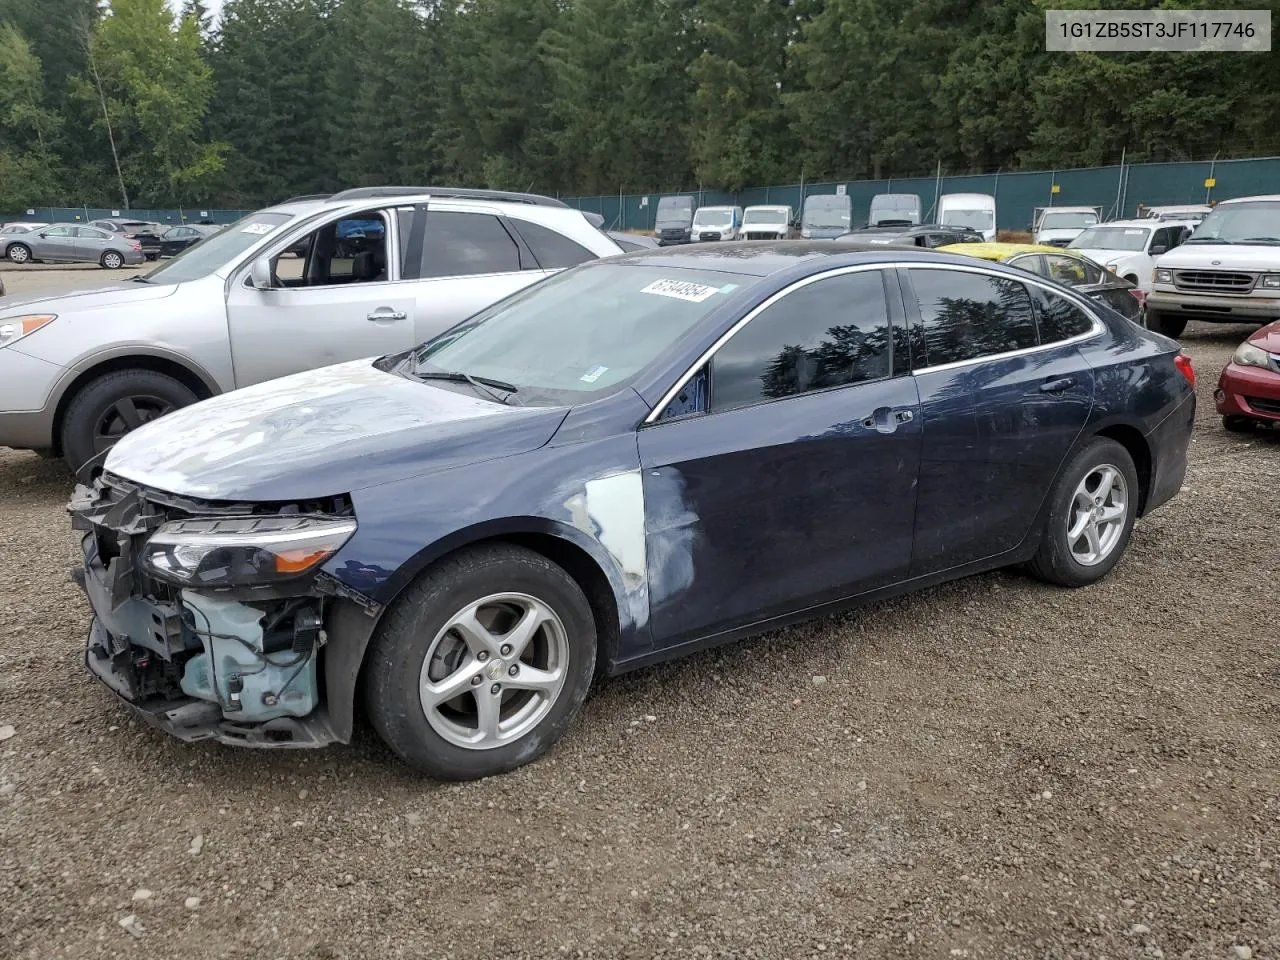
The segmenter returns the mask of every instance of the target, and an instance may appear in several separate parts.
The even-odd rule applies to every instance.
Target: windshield
[[[713,210],[705,208],[700,208],[694,217],[694,223],[701,226],[730,226],[733,221],[733,212],[728,210]]]
[[[688,197],[666,197],[659,201],[656,212],[656,222],[673,222],[684,223],[689,221],[694,209],[692,199]]]
[[[1054,229],[1083,228],[1094,225],[1098,222],[1098,215],[1093,212],[1056,212],[1052,213],[1046,212],[1041,217],[1040,226],[1041,230]]]
[[[1131,251],[1144,251],[1150,232],[1148,228],[1100,226],[1085,230],[1070,243],[1072,247],[1079,250],[1093,249]]]
[[[518,388],[515,403],[549,405],[581,402],[587,395],[613,390],[627,383],[737,288],[743,277],[713,271],[597,262],[557,274],[486,309],[419,347],[415,362],[416,372],[453,372],[510,383]]]
[[[810,197],[805,202],[802,221],[802,225],[808,227],[839,227],[847,229],[851,220],[851,201],[846,197],[825,196],[827,197]]]
[[[944,212],[942,219],[942,224],[966,226],[979,231],[990,230],[994,224],[994,216],[992,211],[984,209],[954,209]]]
[[[145,275],[144,281],[159,283],[179,283],[199,279],[211,274],[245,251],[278,231],[280,227],[293,219],[292,215],[281,213],[256,213],[248,216],[185,250],[158,268]]]
[[[789,215],[787,210],[749,209],[744,212],[743,224],[784,224],[788,222]]]
[[[1280,241],[1280,201],[1251,201],[1219,205],[1201,222],[1186,242],[1191,243],[1204,242],[1234,243],[1257,242],[1266,243]]]
[[[916,223],[919,219],[919,200],[913,195],[884,195],[873,198],[869,210],[869,222],[873,224],[886,221],[905,221]]]

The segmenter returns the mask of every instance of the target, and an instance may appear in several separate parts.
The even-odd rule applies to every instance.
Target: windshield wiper
[[[142,275],[136,275],[130,278],[131,282],[147,283],[151,282],[146,276]]]
[[[506,404],[510,396],[518,392],[518,387],[504,381],[486,377],[478,377],[463,372],[453,371],[415,371],[414,376],[421,380],[435,379],[456,382],[466,382],[479,392],[484,394],[497,402]],[[490,387],[505,391],[505,395],[494,392]]]
[[[1250,243],[1280,243],[1280,238],[1272,237],[1250,237],[1235,241],[1233,242],[1241,244]]]
[[[1200,238],[1192,237],[1183,241],[1183,245],[1199,243],[1208,244],[1228,244],[1231,242],[1217,237],[1202,237]]]

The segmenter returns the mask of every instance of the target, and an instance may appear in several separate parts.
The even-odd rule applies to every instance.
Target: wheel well
[[[526,548],[542,555],[565,570],[578,584],[588,599],[597,627],[597,673],[603,672],[608,661],[616,653],[619,640],[619,614],[616,599],[607,577],[596,562],[585,550],[570,542],[549,534],[529,533],[502,536],[486,542],[506,542]]]
[[[1107,427],[1099,431],[1097,435],[1111,439],[1121,444],[1133,460],[1138,477],[1140,490],[1138,515],[1141,516],[1145,510],[1150,491],[1153,473],[1153,464],[1149,445],[1139,430],[1131,426],[1121,424]]]
[[[158,357],[143,355],[133,355],[106,360],[88,369],[77,376],[62,394],[56,407],[53,426],[52,449],[56,456],[62,456],[61,441],[62,431],[66,410],[74,398],[86,384],[104,374],[129,370],[147,370],[167,375],[180,382],[194,393],[201,400],[209,398],[213,393],[204,381],[189,369],[178,362]]]
[[[1127,274],[1122,278],[1136,285],[1139,282],[1137,276],[1133,274]]]

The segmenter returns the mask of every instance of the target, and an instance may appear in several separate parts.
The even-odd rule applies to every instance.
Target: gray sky
[[[223,0],[206,0],[206,5],[209,9],[216,19],[219,16],[223,2]],[[180,10],[182,6],[182,0],[168,0],[170,6],[176,10]]]

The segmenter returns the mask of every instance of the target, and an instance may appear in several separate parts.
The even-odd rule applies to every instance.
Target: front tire
[[[123,256],[117,252],[113,251],[107,251],[101,256],[100,263],[103,268],[110,269],[118,269],[123,266],[124,260]]]
[[[22,243],[14,243],[9,246],[6,253],[8,259],[15,264],[24,264],[30,262],[31,258],[31,249]]]
[[[1127,548],[1138,509],[1140,487],[1134,463],[1127,450],[1115,441],[1100,437],[1092,440],[1076,453],[1059,476],[1050,495],[1050,507],[1038,552],[1029,565],[1030,572],[1044,581],[1066,587],[1082,587],[1099,581],[1116,565]]]
[[[198,398],[190,388],[172,377],[151,370],[133,369],[108,373],[93,380],[80,389],[68,407],[63,422],[61,442],[64,459],[74,473],[96,455],[110,448],[126,433],[173,410],[196,402]]]
[[[581,707],[590,685],[596,660],[596,623],[582,588],[564,570],[541,555],[513,545],[502,544],[471,548],[438,563],[414,582],[389,611],[370,647],[365,688],[367,712],[378,734],[409,766],[443,780],[471,780],[503,773],[535,760],[560,738]]]
[[[1148,329],[1173,339],[1179,338],[1185,330],[1187,323],[1186,319],[1170,316],[1166,314],[1156,313],[1149,310],[1146,313],[1146,324]]]

